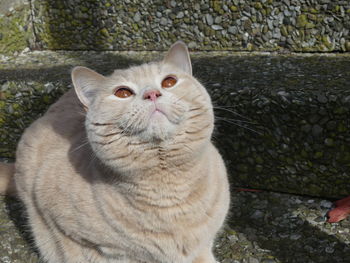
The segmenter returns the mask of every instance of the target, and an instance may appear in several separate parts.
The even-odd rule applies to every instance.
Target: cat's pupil
[[[115,93],[115,97],[116,96],[120,98],[125,98],[129,97],[133,95],[133,93],[129,88],[125,87],[121,87],[117,89]]]

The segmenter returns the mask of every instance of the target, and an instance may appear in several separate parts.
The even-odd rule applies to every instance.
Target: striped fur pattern
[[[214,117],[210,98],[204,88],[192,75],[187,49],[182,42],[177,42],[163,61],[115,71],[111,76],[106,77],[86,68],[79,67],[72,72],[75,89],[68,92],[48,110],[46,114],[31,125],[25,132],[18,146],[15,178],[17,190],[26,207],[36,244],[44,260],[51,263],[215,263],[212,248],[214,238],[224,221],[229,205],[229,190],[225,166],[219,153],[210,141],[213,128]],[[133,90],[134,96],[122,99],[113,95],[115,88],[121,85],[128,86]],[[159,83],[170,74],[177,77],[176,86],[164,90]],[[155,101],[144,99],[143,95],[149,88],[161,91],[161,96]],[[162,113],[155,113],[156,106]]]

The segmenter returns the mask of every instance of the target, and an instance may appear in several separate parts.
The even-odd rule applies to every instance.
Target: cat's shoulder
[[[50,106],[48,110],[45,114],[44,116],[48,117],[51,115],[62,115],[62,117],[67,117],[74,116],[80,113],[80,115],[84,115],[85,113],[83,106],[78,99],[78,98],[74,90],[75,89],[70,89],[58,99],[55,103]]]
[[[49,145],[51,141],[59,139],[59,138],[66,139],[84,130],[85,111],[82,105],[79,101],[74,90],[72,89],[64,94],[57,102],[50,106],[46,113],[35,121],[27,128],[22,136],[21,141],[32,142],[30,143],[47,142]]]

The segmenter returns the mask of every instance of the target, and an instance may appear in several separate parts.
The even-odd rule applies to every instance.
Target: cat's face
[[[105,91],[94,102],[91,106],[91,110],[88,115],[89,119],[99,119],[99,121],[104,123],[113,122],[126,134],[139,136],[142,141],[163,141],[168,139],[176,134],[184,121],[193,101],[194,90],[196,84],[190,76],[173,67],[159,63],[152,63],[124,70],[117,71],[105,80]]]
[[[210,99],[206,91],[196,79],[192,77],[191,66],[187,49],[182,43],[178,42],[172,47],[163,61],[155,63],[144,64],[124,70],[117,70],[110,77],[105,77],[86,68],[79,67],[73,70],[73,82],[78,96],[83,104],[88,108],[87,112],[86,127],[89,140],[95,152],[102,154],[105,159],[109,157],[105,154],[107,147],[110,151],[113,144],[116,148],[125,145],[121,142],[130,141],[128,145],[135,143],[156,145],[162,143],[172,142],[181,137],[181,142],[190,144],[193,139],[197,140],[196,136],[209,141],[213,126],[213,113]]]

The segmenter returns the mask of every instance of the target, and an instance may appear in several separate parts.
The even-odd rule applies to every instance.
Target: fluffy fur
[[[229,190],[225,167],[221,157],[211,142],[214,116],[210,99],[205,89],[192,75],[188,51],[183,43],[177,42],[172,47],[163,61],[115,71],[111,76],[106,77],[86,68],[78,67],[73,70],[72,77],[75,90],[70,90],[41,117],[26,130],[21,139],[17,151],[15,180],[18,194],[25,204],[36,243],[44,260],[50,263],[118,263],[142,263],[214,263],[215,259],[211,251],[214,238],[224,221],[229,205]],[[127,98],[118,98],[113,94],[118,86],[128,86],[135,94]],[[161,87],[162,80],[169,75],[176,76],[177,82],[174,87],[166,89]],[[150,90],[158,90],[162,95],[154,101],[144,98],[144,93]],[[5,178],[8,184],[11,171],[7,169]]]

